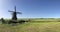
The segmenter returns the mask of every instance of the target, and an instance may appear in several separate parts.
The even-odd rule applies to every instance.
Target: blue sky
[[[7,11],[10,10],[14,10],[14,6],[18,7],[17,8],[17,11],[20,12],[22,12],[22,14],[18,14],[18,16],[17,14],[18,18],[60,18],[60,0],[0,0],[0,18],[4,17],[5,18],[11,18],[11,14],[13,13]]]

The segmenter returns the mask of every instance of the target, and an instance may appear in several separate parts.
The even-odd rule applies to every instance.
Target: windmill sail
[[[15,13],[16,11],[16,5],[14,9],[15,9]]]
[[[15,13],[22,14],[21,12],[17,12]]]
[[[13,11],[7,10],[9,11],[7,12],[15,12]]]

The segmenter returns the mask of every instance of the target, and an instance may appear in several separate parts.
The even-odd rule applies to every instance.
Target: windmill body
[[[14,12],[12,14],[12,20],[17,20],[17,14],[18,13]]]
[[[16,5],[14,8],[15,11],[10,11],[8,12],[12,12],[12,20],[17,20],[17,14],[21,14],[21,12],[16,12]]]

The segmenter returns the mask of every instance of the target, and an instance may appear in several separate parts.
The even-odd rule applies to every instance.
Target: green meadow
[[[26,22],[22,24],[17,24],[14,26],[13,26],[9,24],[1,24],[0,22],[0,32],[60,32],[60,19],[54,19],[56,18],[52,19],[54,18],[50,19],[46,19],[42,18],[40,19],[30,19],[30,21],[28,22]],[[26,20],[26,19],[25,18],[25,20]]]

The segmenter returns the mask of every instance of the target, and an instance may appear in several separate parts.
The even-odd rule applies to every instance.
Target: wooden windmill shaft
[[[14,7],[15,11],[10,11],[8,12],[12,12],[12,20],[17,20],[17,14],[21,14],[21,12],[16,12],[16,7],[15,5],[15,9]]]

